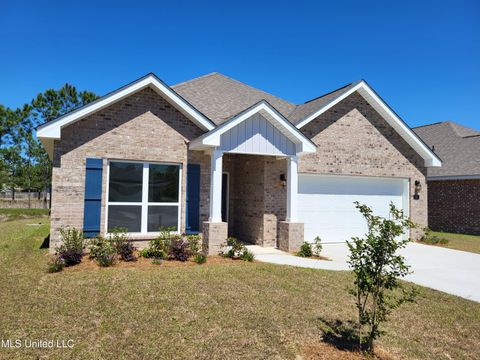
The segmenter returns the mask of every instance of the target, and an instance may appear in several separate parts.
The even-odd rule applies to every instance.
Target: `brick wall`
[[[309,173],[390,177],[410,178],[410,215],[413,221],[424,227],[427,225],[427,200],[426,171],[423,160],[395,131],[359,94],[354,93],[302,128],[301,131],[318,146],[316,153],[303,155],[299,160],[299,172]],[[422,188],[419,200],[413,200],[415,179],[421,182]],[[415,230],[411,236],[417,237],[421,234],[421,230]]]
[[[230,211],[229,234],[244,241],[265,246],[276,246],[278,223],[285,219],[286,207],[286,190],[280,183],[280,174],[286,174],[286,161],[275,157],[267,156],[232,154],[224,154],[223,169],[230,173],[230,184],[229,189]]]
[[[198,157],[198,161],[205,161],[204,156],[189,154],[186,142],[201,135],[204,132],[151,89],[147,88],[133,95],[63,129],[61,140],[55,142],[52,179],[53,186],[51,224],[51,249],[59,239],[58,229],[63,226],[71,226],[81,229],[83,225],[83,211],[85,175],[85,158],[90,157],[99,157],[104,158],[102,210],[101,221],[101,229],[105,228],[105,207],[106,171],[107,159],[118,159],[181,163],[185,170],[188,156],[192,158]],[[185,196],[182,196],[181,228],[185,228]],[[209,170],[202,166],[202,194],[208,181],[205,177]],[[203,196],[201,213],[204,217],[209,207]],[[186,177],[182,176],[182,194],[185,193]]]
[[[429,225],[432,230],[459,233],[480,235],[480,180],[460,180],[428,181],[428,187]]]

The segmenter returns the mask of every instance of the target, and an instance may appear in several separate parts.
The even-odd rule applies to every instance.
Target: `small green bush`
[[[63,258],[61,256],[57,255],[53,255],[48,263],[47,270],[47,272],[52,273],[54,273],[62,271],[65,266],[65,262]]]
[[[314,239],[312,248],[314,256],[321,256],[321,252],[323,248],[323,246],[321,242],[321,238],[318,236]]]
[[[196,253],[198,254],[194,255],[194,262],[196,262],[198,264],[202,264],[206,263],[207,259],[207,256],[205,254],[201,253]]]
[[[84,251],[85,243],[82,231],[78,230],[75,228],[68,228],[64,229],[60,229],[60,234],[62,239],[62,243],[56,249],[56,253],[65,261],[65,265],[68,266],[74,265],[80,263],[84,255]]]
[[[188,242],[191,255],[195,256],[196,255],[201,251],[202,245],[201,240],[202,240],[200,235],[193,234],[191,235],[186,235],[186,238]]]
[[[304,257],[312,257],[313,253],[312,247],[310,243],[304,241],[301,246],[300,249],[300,250],[297,254],[297,256]]]
[[[116,259],[116,254],[117,252],[113,242],[111,239],[106,239],[102,237],[98,237],[91,240],[89,247],[90,258],[96,260],[99,265],[103,267],[107,267],[113,265]]]
[[[165,259],[158,258],[154,258],[153,257],[152,264],[157,265],[162,265],[164,260]]]
[[[254,254],[248,250],[246,248],[241,254],[239,257],[240,259],[245,261],[252,262],[254,259]]]
[[[239,259],[247,261],[253,261],[254,255],[247,249],[245,245],[240,242],[234,237],[229,237],[224,244],[221,245],[221,250],[219,253],[220,256],[227,257],[233,259]]]
[[[449,240],[444,238],[439,237],[435,235],[431,235],[431,229],[427,228],[424,229],[424,234],[421,238],[420,241],[426,243],[426,244],[435,245],[441,244],[442,245],[448,244]]]

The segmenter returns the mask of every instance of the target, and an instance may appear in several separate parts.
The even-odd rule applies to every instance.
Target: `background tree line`
[[[97,95],[89,91],[78,92],[74,86],[67,84],[57,90],[51,89],[39,94],[30,102],[16,109],[11,109],[0,104],[0,191],[10,191],[11,200],[15,200],[15,193],[20,190],[28,193],[28,207],[31,207],[31,192],[44,192],[44,202],[47,206],[47,194],[50,189],[52,164],[43,146],[37,138],[35,130],[38,126],[65,114],[96,99]]]

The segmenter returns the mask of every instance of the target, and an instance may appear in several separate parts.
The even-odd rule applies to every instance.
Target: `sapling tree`
[[[355,296],[358,313],[358,331],[359,347],[373,354],[374,349],[374,342],[383,332],[380,328],[381,323],[386,321],[391,311],[407,301],[413,301],[414,291],[407,291],[398,280],[409,273],[409,268],[403,256],[398,254],[398,250],[405,247],[410,240],[402,237],[408,230],[415,227],[414,223],[400,210],[390,203],[390,215],[388,219],[383,217],[374,215],[372,209],[355,201],[356,207],[366,220],[368,227],[368,231],[364,238],[356,237],[347,242],[350,253],[348,262],[354,273],[354,287],[351,292]]]

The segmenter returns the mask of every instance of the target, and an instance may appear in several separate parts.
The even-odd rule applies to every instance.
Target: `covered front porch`
[[[209,213],[208,220],[203,223],[202,229],[205,249],[211,254],[217,253],[228,236],[234,236],[244,242],[264,246],[273,246],[288,251],[296,250],[303,240],[303,224],[298,222],[297,214],[298,210],[297,198],[298,186],[298,154],[315,151],[315,146],[307,139],[290,123],[265,102],[262,102],[238,115],[190,144],[190,150],[206,151],[210,157],[210,174]]]

